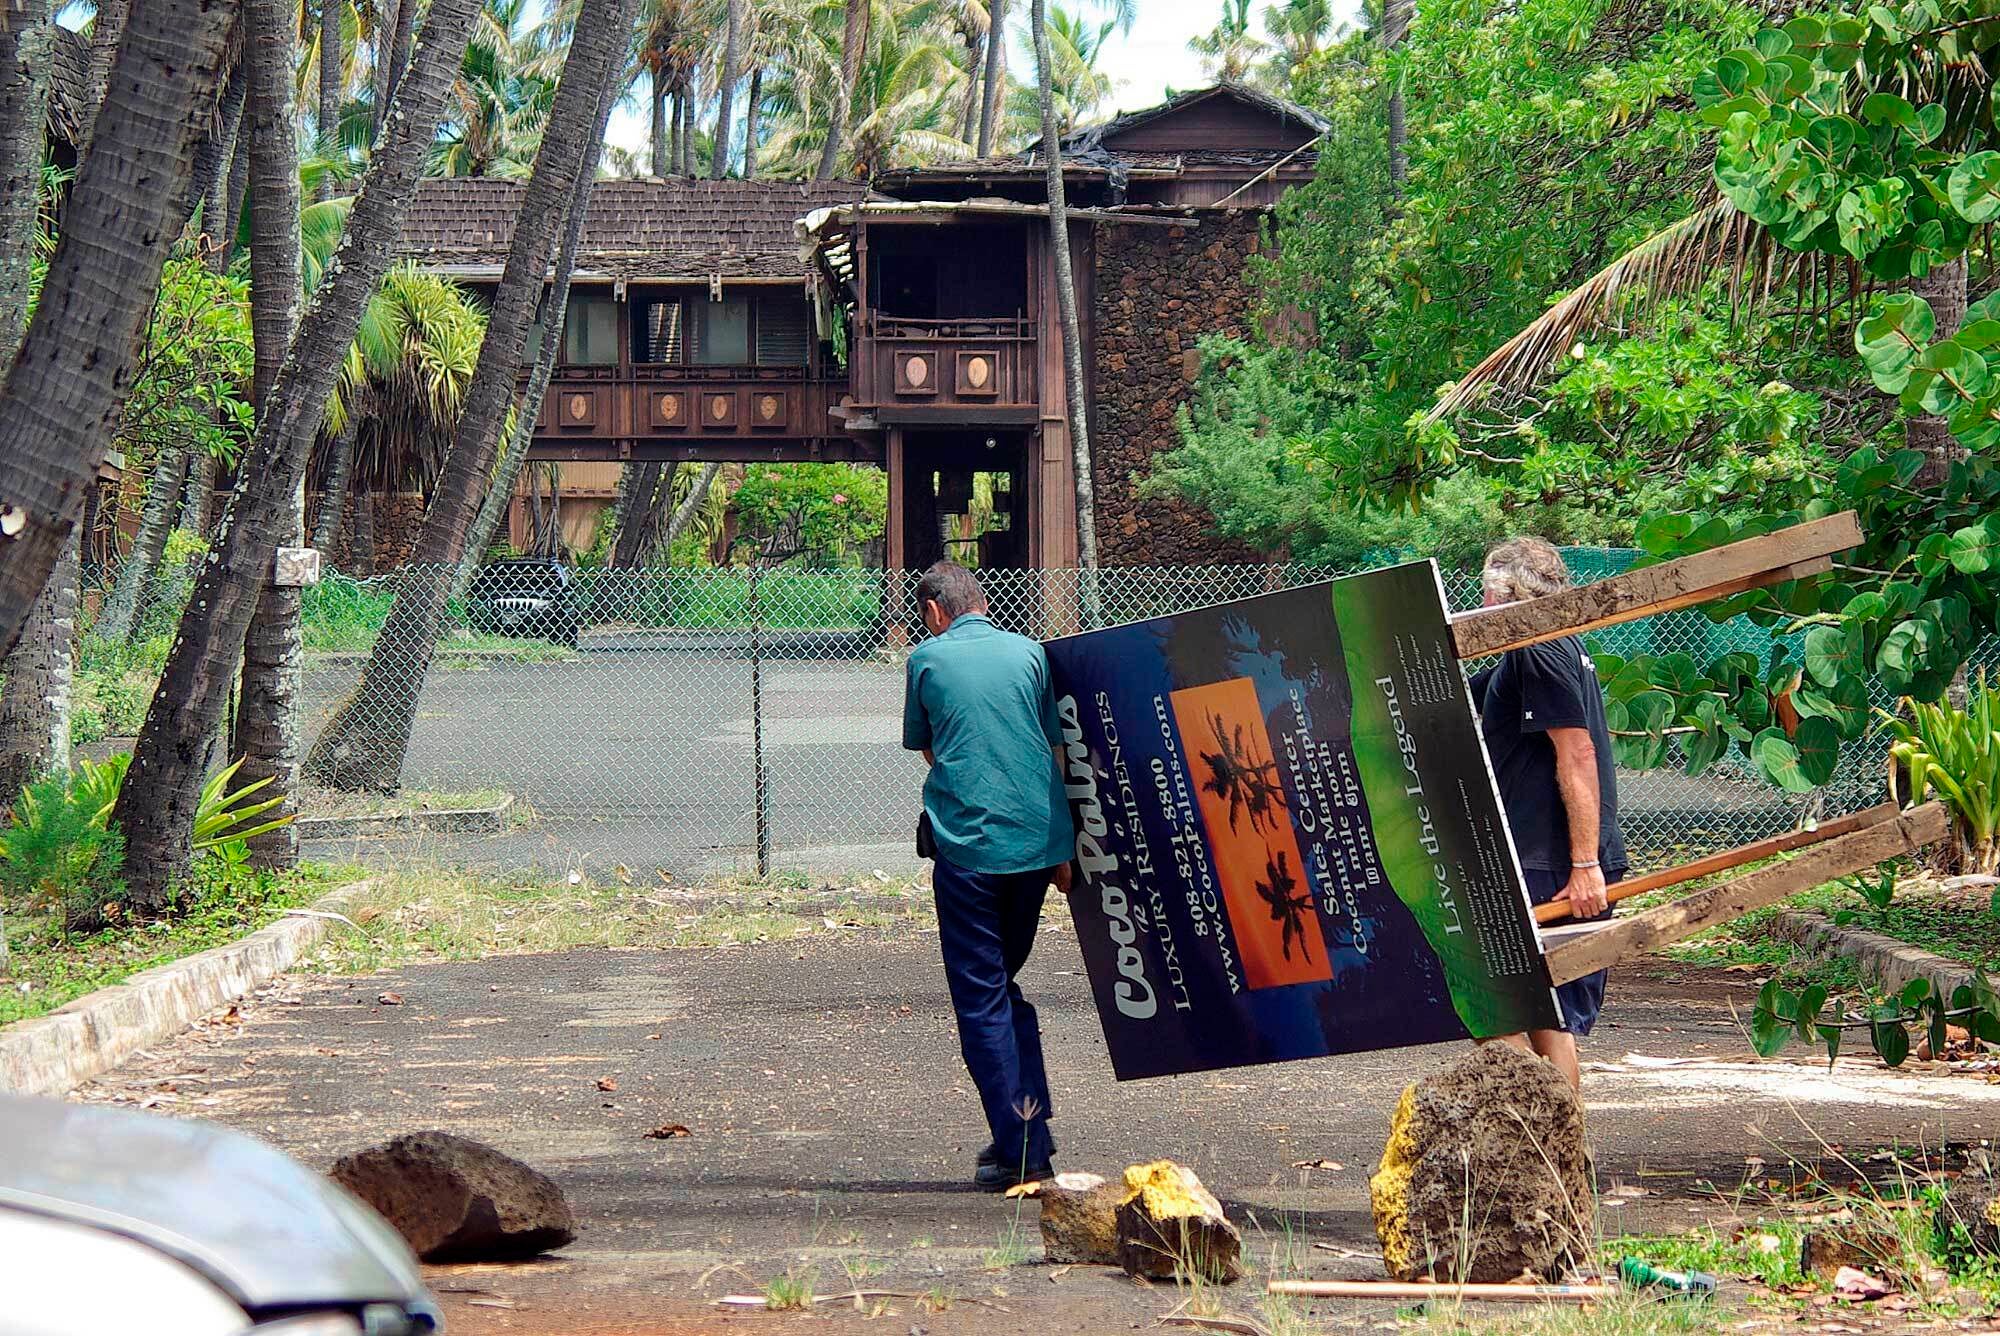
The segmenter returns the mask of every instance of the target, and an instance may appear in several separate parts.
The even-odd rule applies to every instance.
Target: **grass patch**
[[[354,869],[309,864],[287,875],[241,874],[230,880],[197,880],[186,893],[181,912],[170,920],[113,927],[93,934],[64,934],[52,917],[9,912],[4,926],[12,957],[0,993],[0,1024],[38,1017],[91,991],[123,981],[131,975],[232,941],[279,918],[287,908],[304,906],[355,874]]]
[[[1600,1262],[1606,1274],[1614,1274],[1624,1258],[1638,1258],[1660,1269],[1677,1272],[1700,1271],[1723,1277],[1756,1282],[1775,1289],[1802,1284],[1807,1280],[1799,1265],[1803,1228],[1792,1220],[1760,1221],[1726,1235],[1708,1226],[1669,1236],[1627,1236],[1608,1239],[1600,1247]]]
[[[1622,1294],[1605,1301],[1587,1305],[1508,1305],[1525,1311],[1511,1311],[1488,1317],[1483,1311],[1476,1316],[1463,1304],[1449,1301],[1426,1304],[1420,1309],[1406,1310],[1398,1327],[1408,1331],[1443,1333],[1481,1332],[1484,1336],[1655,1336],[1662,1333],[1712,1333],[1733,1327],[1740,1318],[1711,1304],[1669,1300],[1638,1294]]]
[[[490,809],[510,797],[505,790],[487,789],[464,792],[434,792],[405,789],[394,794],[358,793],[302,787],[297,795],[300,816],[305,819],[377,816],[395,816],[446,811]]]
[[[879,904],[882,895],[895,893],[895,886],[866,887],[787,906],[779,894],[770,905],[700,903],[677,894],[614,882],[607,884],[495,878],[449,869],[417,866],[380,876],[352,915],[362,931],[336,933],[322,945],[314,964],[335,972],[370,972],[425,959],[472,959],[499,954],[545,952],[582,948],[631,948],[718,947],[787,940],[843,928],[882,927],[928,915],[928,898],[910,894],[907,909]],[[724,883],[717,894],[739,892],[752,901],[760,888],[754,883]]]

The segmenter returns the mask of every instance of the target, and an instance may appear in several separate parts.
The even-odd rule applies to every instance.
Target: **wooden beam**
[[[1816,845],[1795,857],[1696,892],[1672,903],[1610,922],[1552,945],[1546,955],[1552,983],[1559,985],[1605,969],[1624,957],[1678,941],[1833,879],[1917,850],[1946,837],[1950,816],[1941,803],[1933,802]]]
[[[1280,1280],[1267,1282],[1267,1294],[1306,1298],[1342,1298],[1384,1300],[1462,1299],[1489,1302],[1568,1301],[1608,1299],[1620,1293],[1618,1286],[1605,1284],[1545,1284],[1410,1282],[1379,1280],[1345,1281]]]
[[[1780,582],[1816,575],[1830,569],[1832,555],[1858,546],[1863,539],[1856,514],[1850,511],[1625,573],[1542,598],[1461,613],[1451,619],[1458,657],[1473,659],[1690,606]]]
[[[1614,903],[1655,890],[1705,877],[1749,863],[1822,842],[1893,818],[1901,810],[1898,804],[1889,802],[1823,823],[1812,830],[1792,831],[1615,884],[1609,889],[1608,901]],[[1534,907],[1535,921],[1546,924],[1570,917],[1569,902],[1560,899]]]

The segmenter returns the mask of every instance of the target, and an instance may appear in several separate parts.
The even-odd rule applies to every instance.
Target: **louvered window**
[[[803,296],[788,293],[759,296],[756,310],[756,361],[759,366],[801,366],[807,361],[808,335],[810,316],[809,308]]]
[[[639,329],[639,344],[637,361],[656,364],[680,363],[683,355],[683,304],[677,300],[648,301],[642,305]]]

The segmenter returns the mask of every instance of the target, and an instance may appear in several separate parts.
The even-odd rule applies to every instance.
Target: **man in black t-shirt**
[[[1592,663],[1578,638],[1568,637],[1509,651],[1498,664],[1475,675],[1472,684],[1483,733],[1530,896],[1536,904],[1566,897],[1578,922],[1608,916],[1607,886],[1623,878],[1628,861],[1618,826],[1615,773],[1601,690]],[[1569,574],[1556,548],[1539,538],[1519,538],[1499,545],[1487,556],[1482,580],[1487,607],[1553,594],[1569,586]],[[1566,1028],[1506,1037],[1552,1061],[1576,1088],[1581,1079],[1574,1037],[1590,1034],[1602,1004],[1606,975],[1603,971],[1558,988]]]

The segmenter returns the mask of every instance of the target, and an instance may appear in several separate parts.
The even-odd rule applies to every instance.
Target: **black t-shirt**
[[[1481,671],[1472,680],[1474,700],[1480,710],[1482,730],[1522,867],[1567,875],[1571,869],[1570,831],[1557,780],[1555,749],[1546,731],[1556,728],[1587,727],[1593,742],[1599,779],[1599,860],[1609,880],[1626,868],[1628,860],[1618,825],[1614,764],[1601,691],[1595,671],[1578,638],[1568,637],[1507,652],[1498,665]]]

